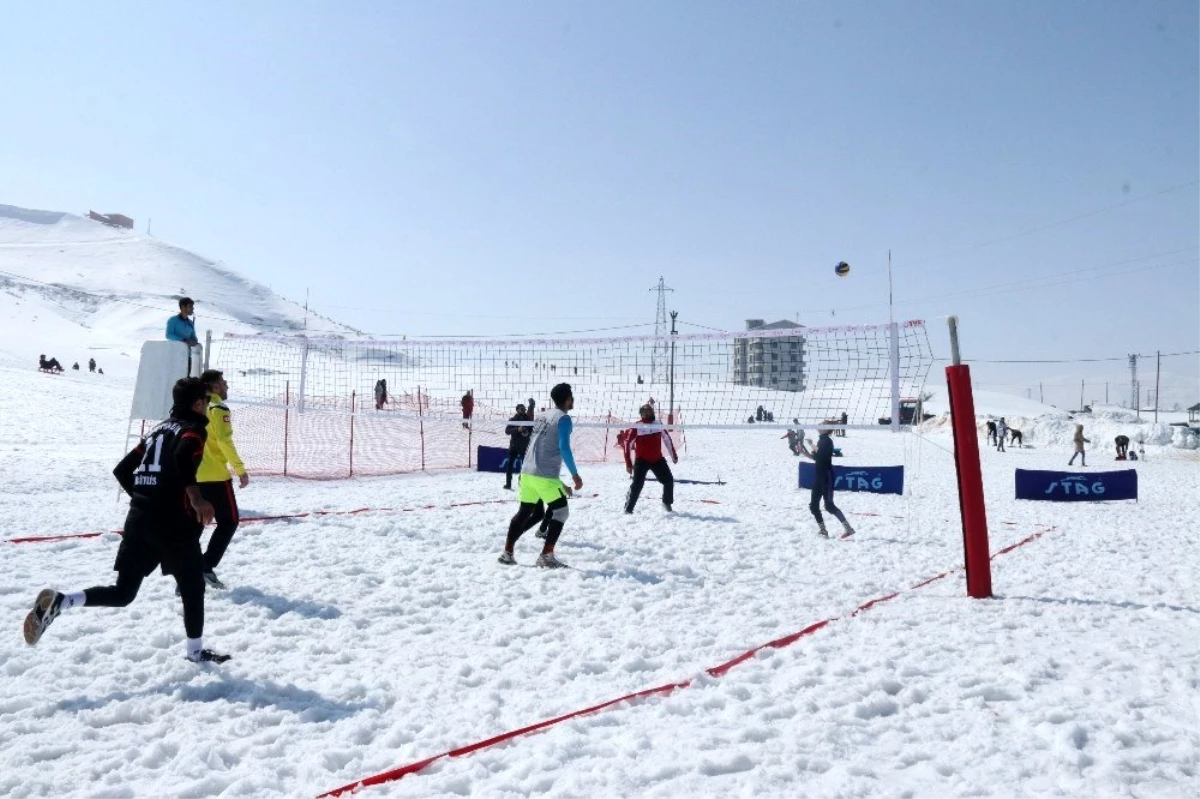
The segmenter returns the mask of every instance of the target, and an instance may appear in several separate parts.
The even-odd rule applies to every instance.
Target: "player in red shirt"
[[[624,432],[623,448],[627,471],[633,478],[627,497],[625,512],[632,514],[643,487],[647,471],[652,471],[663,487],[663,505],[668,512],[672,511],[674,479],[663,453],[664,448],[675,464],[679,461],[669,433],[655,422],[654,408],[648,404],[639,409],[641,422]],[[631,460],[631,449],[636,457]]]

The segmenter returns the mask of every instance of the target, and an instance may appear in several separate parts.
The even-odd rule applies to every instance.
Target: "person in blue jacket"
[[[191,347],[198,344],[193,320],[194,302],[190,297],[184,297],[179,300],[179,313],[168,320],[166,328],[166,339],[172,341],[180,341]]]

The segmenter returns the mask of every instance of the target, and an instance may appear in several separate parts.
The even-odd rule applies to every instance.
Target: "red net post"
[[[962,364],[946,367],[946,372],[955,448],[955,459],[962,523],[968,595],[973,598],[988,598],[992,596],[989,544],[975,415],[969,366]]]

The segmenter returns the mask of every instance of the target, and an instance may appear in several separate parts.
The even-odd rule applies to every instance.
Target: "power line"
[[[978,249],[1002,242],[1042,232],[1126,206],[1152,199],[1176,191],[1198,185],[1200,181],[1190,181],[1185,183],[1175,185],[1154,193],[1135,198],[1053,222],[1047,225],[1003,236],[976,244],[970,245],[940,254],[912,261],[904,262],[903,265],[910,266],[925,263]]]

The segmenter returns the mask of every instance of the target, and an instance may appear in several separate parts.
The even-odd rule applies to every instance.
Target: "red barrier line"
[[[105,533],[102,532],[92,532],[88,533],[25,537],[8,539],[8,543],[29,543],[50,542],[71,539],[75,539],[99,537]],[[119,533],[122,531],[111,531]]]
[[[349,510],[326,510],[254,517],[241,517],[240,524],[248,524],[322,516],[356,515],[367,512],[411,512],[422,510],[439,509],[435,504],[415,507],[402,508],[382,507],[365,507]],[[91,538],[101,536],[105,532],[87,532],[89,533],[35,536],[7,539],[6,543],[40,543],[71,539]],[[508,504],[511,499],[489,500],[454,503],[444,507],[451,508],[495,504]],[[118,529],[106,532],[122,534],[123,530]],[[593,493],[586,498],[597,498],[599,494]]]
[[[356,791],[360,788],[391,782],[422,771],[430,765],[445,758],[464,756],[509,740],[536,732],[570,719],[601,711],[621,703],[657,694],[667,694],[690,686],[693,681],[689,679],[633,693],[586,708],[517,729],[425,759],[362,779],[318,795],[317,799],[328,799]],[[799,631],[743,652],[725,663],[706,669],[706,673],[715,678],[722,677],[730,670],[769,648],[782,649],[822,629],[843,617],[832,617],[812,624]],[[958,567],[927,579],[909,588],[867,601],[850,613],[848,618],[854,618],[880,604],[888,602],[903,594],[926,586],[962,569]],[[1056,528],[1051,526],[1035,533],[995,553],[992,559],[1012,551],[1033,541]]]

